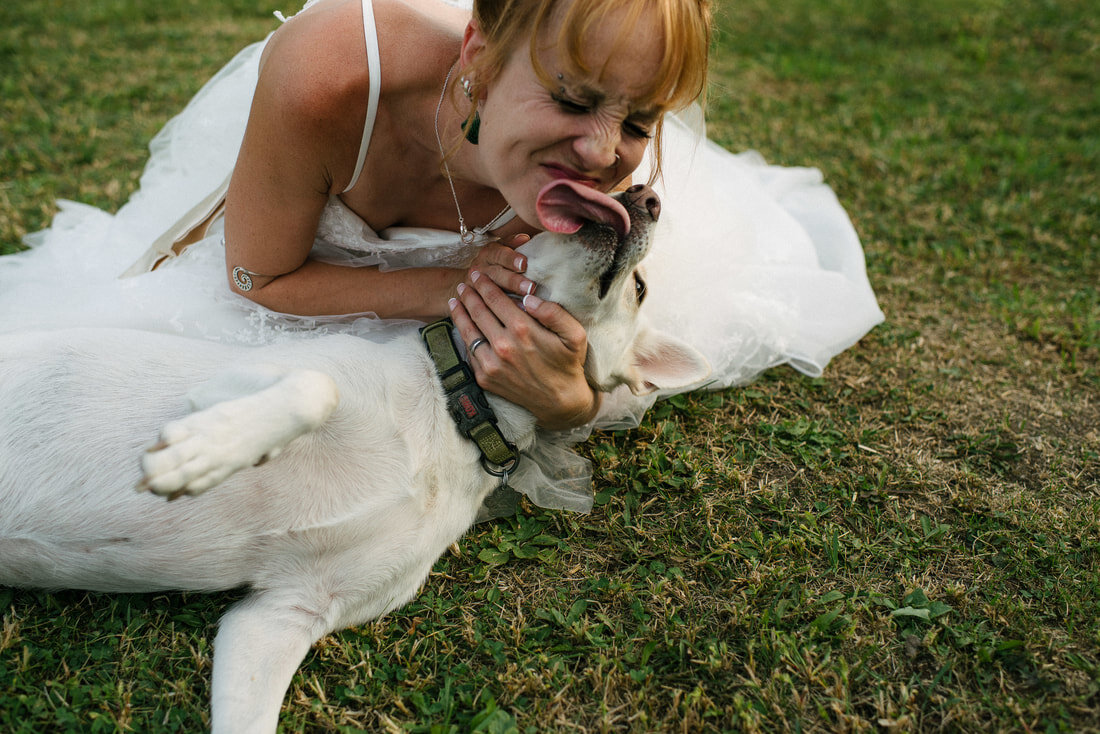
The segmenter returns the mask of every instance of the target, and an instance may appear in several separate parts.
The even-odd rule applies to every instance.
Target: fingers
[[[516,245],[491,242],[481,248],[476,259],[482,267],[495,266],[511,270],[518,273],[526,272],[527,258],[522,254],[516,252],[514,248]]]
[[[514,249],[531,240],[530,234],[521,233],[511,237],[506,244],[507,247]]]
[[[472,322],[475,328],[471,333],[467,345],[480,336],[491,338],[503,328],[503,320],[496,314],[498,308],[504,316],[506,311],[505,300],[515,308],[514,302],[489,278],[481,275],[478,271],[472,271],[471,276],[473,287],[464,283],[458,285],[457,294],[457,303],[463,308],[458,316],[459,320],[464,317]],[[501,296],[490,300],[496,305],[496,309],[485,300],[482,291]],[[455,303],[451,303],[452,318],[454,318]],[[477,286],[478,281],[483,281],[480,290]]]
[[[451,318],[461,338],[466,345],[468,358],[474,357],[476,350],[473,348],[480,338],[486,340],[481,344],[477,344],[477,348],[483,351],[491,348],[489,340],[477,323],[472,319],[468,310],[460,298],[465,293],[472,290],[464,285],[459,286],[459,297],[450,299],[449,306],[451,313]],[[496,319],[489,313],[487,317],[483,314],[482,319],[486,322],[490,319]],[[499,329],[499,322],[496,323]]]
[[[522,314],[521,301],[510,294],[494,280],[474,270],[470,275],[472,289],[463,291],[461,298],[478,324],[482,326],[481,311],[484,307],[492,314],[495,320],[507,328],[514,328],[518,323],[529,322]],[[495,324],[486,318],[488,330],[493,331]],[[531,292],[535,285],[531,282]]]
[[[473,272],[473,286],[460,285],[458,298],[451,300],[452,319],[472,355],[475,350],[478,363],[483,369],[491,371],[502,363],[512,364],[534,353],[541,355],[536,360],[559,365],[582,363],[587,350],[587,336],[583,326],[558,304],[544,300],[530,294],[516,301],[488,278]],[[469,349],[477,343],[477,350]]]
[[[525,256],[516,252],[509,246],[498,243],[490,243],[481,248],[470,267],[467,284],[472,286],[473,282],[471,276],[475,273],[487,276],[504,290],[521,296],[534,291],[535,283],[523,275],[527,266],[527,261]],[[513,242],[526,238],[526,234],[513,238]]]
[[[519,303],[506,293],[491,279],[474,270],[471,274],[472,286],[460,285],[458,298],[451,301],[452,316],[468,346],[479,338],[486,338],[495,347],[504,345],[503,338],[521,342],[528,340],[534,330],[531,318],[547,330],[554,333],[571,352],[580,353],[586,349],[587,336],[582,325],[559,304],[541,299],[533,294],[526,294]]]
[[[522,299],[523,309],[544,327],[557,335],[568,349],[573,352],[585,352],[587,341],[587,336],[583,327],[571,314],[558,304],[550,301],[545,301],[530,293]]]

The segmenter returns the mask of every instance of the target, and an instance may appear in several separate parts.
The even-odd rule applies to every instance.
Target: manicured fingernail
[[[470,279],[472,282],[476,282],[481,275],[479,271],[473,270],[470,274]]]
[[[514,269],[518,272],[525,272],[526,260],[524,257],[520,256],[515,258],[514,265]]]
[[[457,287],[457,291],[460,296],[465,292],[467,286],[463,283],[459,283]]]
[[[457,304],[458,303],[456,298],[450,298],[448,302],[448,306],[451,311],[452,311],[456,308]]]
[[[533,308],[537,308],[542,302],[543,300],[532,294],[527,294],[522,300],[523,305],[525,310],[529,311]]]
[[[528,281],[525,289],[527,295],[533,294],[537,286],[533,281]]]

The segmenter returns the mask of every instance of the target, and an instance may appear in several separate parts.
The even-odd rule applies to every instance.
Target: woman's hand
[[[458,286],[459,296],[450,303],[453,320],[467,346],[484,339],[468,357],[481,387],[529,410],[544,429],[563,429],[582,425],[593,419],[599,404],[598,396],[585,380],[583,367],[587,352],[587,340],[583,327],[559,305],[531,295],[535,284],[521,274],[526,266],[525,258],[507,246],[491,244],[483,248],[468,273],[468,281]],[[508,292],[524,296],[522,309]],[[510,242],[513,248],[527,238],[521,235]]]
[[[487,275],[502,289],[521,297],[533,292],[536,284],[523,275],[526,269],[526,257],[514,250],[531,239],[527,234],[520,234],[511,238],[508,243],[490,242],[479,248],[475,257],[468,267],[464,275],[464,283],[468,286],[473,285],[472,273],[476,272],[483,275]]]

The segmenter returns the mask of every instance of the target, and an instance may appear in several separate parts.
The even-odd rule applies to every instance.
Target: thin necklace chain
[[[459,232],[462,242],[466,244],[472,243],[476,235],[483,234],[491,229],[510,208],[508,204],[492,220],[485,225],[472,231],[466,227],[460,206],[452,176],[449,167],[439,131],[439,117],[450,79],[458,62],[454,63],[447,72],[435,113],[434,124],[434,130],[441,157],[442,163],[456,208],[459,224]]]

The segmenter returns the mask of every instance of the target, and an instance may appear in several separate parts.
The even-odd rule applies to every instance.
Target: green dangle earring
[[[461,126],[463,130],[465,139],[473,145],[477,145],[479,141],[480,115],[475,111],[473,118],[462,122]]]
[[[480,119],[479,112],[475,109],[473,117],[463,121],[461,125],[465,139],[473,145],[477,145],[479,141]],[[473,100],[472,87],[471,81],[463,76],[460,80],[464,94],[468,100]]]

